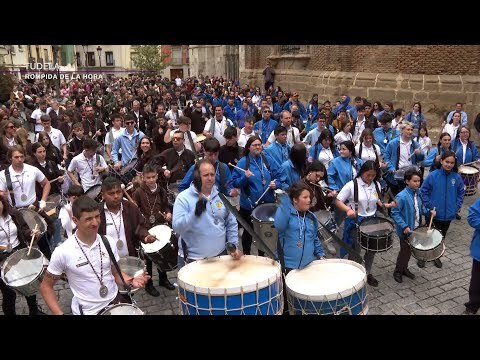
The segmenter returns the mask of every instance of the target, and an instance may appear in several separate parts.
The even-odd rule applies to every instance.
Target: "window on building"
[[[48,53],[48,49],[43,49],[44,57],[44,62],[50,62],[49,59]]]
[[[105,52],[106,64],[106,66],[114,66],[114,62],[113,53],[114,52],[109,51]]]
[[[81,59],[80,54],[81,53],[77,52],[75,54],[76,59],[76,63],[77,67],[80,67],[81,65]]]
[[[95,56],[94,52],[88,52],[87,54],[87,58],[88,66],[95,66]]]
[[[181,65],[182,63],[182,47],[180,46],[172,46],[172,64],[175,65]]]

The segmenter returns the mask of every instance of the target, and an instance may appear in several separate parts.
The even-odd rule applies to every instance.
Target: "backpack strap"
[[[112,250],[108,241],[105,235],[100,235],[104,244],[105,248],[106,248],[109,255],[110,259],[118,273],[122,281],[124,288],[128,293],[130,296],[131,286],[126,284],[126,281],[125,281],[120,268],[113,254]]]
[[[14,197],[12,181],[11,180],[11,176],[9,170],[9,166],[7,166],[5,170],[6,184],[9,191],[12,203],[12,206],[15,207],[15,201]]]

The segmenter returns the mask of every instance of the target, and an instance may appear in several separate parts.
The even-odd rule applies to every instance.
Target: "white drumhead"
[[[442,242],[443,238],[441,232],[436,229],[432,229],[429,233],[427,227],[422,227],[413,231],[410,238],[410,244],[415,248],[419,250],[430,250],[436,247]]]
[[[342,259],[328,259],[314,261],[306,267],[300,270],[292,270],[286,277],[286,285],[289,291],[295,293],[295,296],[301,299],[322,300],[330,300],[337,299],[340,295],[342,298],[352,294],[365,286],[366,280],[366,272],[363,266],[353,261]]]
[[[32,248],[29,256],[27,256],[28,250],[26,247],[11,254],[5,261],[1,270],[1,276],[3,281],[10,287],[20,287],[30,283],[38,277],[42,273],[45,261],[45,258],[41,252],[36,248]]]
[[[124,303],[120,304],[113,305],[109,307],[100,314],[102,315],[145,315],[145,313],[136,306],[131,304],[122,304]]]
[[[478,174],[479,172],[480,171],[476,168],[471,166],[467,166],[461,165],[460,167],[459,165],[458,172],[461,174],[469,175]]]
[[[249,255],[244,255],[240,260],[234,260],[229,254],[208,259],[196,261],[186,265],[178,271],[178,276],[179,286],[188,290],[203,294],[236,294],[253,291],[258,288],[262,288],[277,281],[281,278],[281,269],[279,263],[273,260],[268,258]]]
[[[149,234],[156,236],[157,240],[155,242],[148,244],[141,243],[143,249],[148,253],[155,252],[159,250],[169,243],[172,234],[172,230],[169,226],[165,225],[157,225],[148,230]]]

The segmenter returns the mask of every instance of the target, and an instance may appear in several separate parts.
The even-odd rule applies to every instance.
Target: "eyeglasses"
[[[263,113],[271,113],[271,111],[270,110],[267,110],[263,111]]]
[[[132,121],[128,121],[124,123],[127,125],[131,125],[135,123]]]

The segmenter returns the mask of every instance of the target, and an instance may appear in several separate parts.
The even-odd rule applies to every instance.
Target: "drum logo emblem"
[[[374,197],[378,199],[379,197],[377,192],[375,191],[373,195],[374,195]]]
[[[221,201],[217,201],[216,203],[216,207],[219,209],[223,208],[222,207],[222,202]]]
[[[456,183],[455,179],[452,179],[451,181],[453,186],[454,184],[455,186],[455,181]]]

